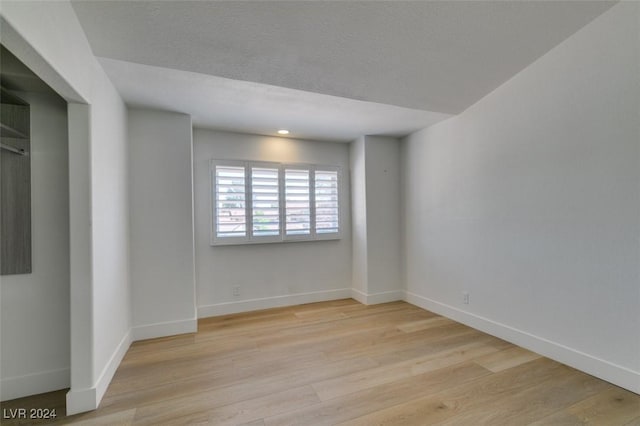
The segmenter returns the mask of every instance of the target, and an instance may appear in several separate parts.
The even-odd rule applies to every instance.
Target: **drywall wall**
[[[0,398],[4,400],[65,388],[70,385],[69,242],[69,223],[67,106],[65,101],[53,94],[21,92],[17,94],[31,105],[31,149],[30,156],[32,175],[32,243],[33,266],[30,274],[0,276],[0,321],[2,341],[0,362]],[[1,155],[15,155],[4,151]]]
[[[130,207],[130,220],[131,226],[130,241],[132,296],[134,339],[141,339],[195,331],[197,327],[195,305],[192,175],[192,132],[190,116],[177,113],[136,109],[131,109],[128,116]]]
[[[130,343],[131,312],[129,276],[129,209],[128,186],[127,115],[126,106],[97,62],[94,69],[91,116],[92,120],[91,135],[91,180],[93,293],[93,369],[94,379],[100,386],[98,391],[103,394],[110,380],[103,380],[105,375],[112,376],[118,363],[110,362],[115,352],[123,356]]]
[[[403,149],[406,213],[404,218],[407,300],[510,340],[624,387],[640,393],[640,301],[639,248],[640,220],[640,107],[639,4],[630,2],[618,4],[460,115],[405,138]],[[465,290],[471,296],[469,305],[462,303]]]
[[[85,36],[70,3],[66,1],[50,2],[26,2],[6,1],[2,8],[2,41],[7,48],[68,102],[69,189],[70,317],[71,361],[71,389],[67,396],[67,413],[71,414],[96,408],[131,340],[129,318],[130,307],[129,276],[127,259],[128,241],[128,198],[124,184],[126,165],[126,110],[124,104],[92,54]]]
[[[368,289],[369,293],[384,299],[397,300],[401,298],[399,291],[402,287],[400,280],[401,270],[400,248],[401,244],[400,208],[400,144],[398,140],[390,137],[366,136],[365,148],[366,156],[367,245],[368,269]]]
[[[350,143],[351,189],[352,243],[352,285],[354,298],[364,303],[368,292],[367,241],[367,212],[366,177],[365,136],[362,136]]]
[[[353,247],[353,297],[363,303],[371,304],[403,299],[401,275],[401,237],[400,214],[401,195],[400,180],[400,145],[398,140],[390,137],[372,136],[363,136],[351,143],[350,156],[352,171]]]
[[[349,199],[349,147],[345,144],[299,140],[196,129],[194,133],[194,174],[196,242],[196,274],[198,311],[200,317],[316,301],[350,297],[351,279],[351,237]],[[209,163],[210,159],[228,159],[333,165],[342,167],[342,180],[340,189],[342,193],[342,239],[336,240],[226,246],[210,246],[210,199]],[[239,287],[240,296],[233,296],[233,287]]]
[[[70,287],[71,369],[71,389],[67,396],[67,414],[93,409],[97,404],[93,367],[93,308],[91,219],[91,181],[90,144],[86,142],[91,140],[91,118],[89,105],[77,103],[68,103],[69,157],[69,223],[74,225],[69,228],[70,248]]]

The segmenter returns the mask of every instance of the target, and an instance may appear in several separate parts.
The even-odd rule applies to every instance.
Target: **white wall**
[[[400,142],[395,138],[375,136],[363,136],[351,143],[350,155],[352,179],[353,243],[353,297],[363,303],[371,304],[403,299],[401,275],[401,237],[400,214],[401,198],[400,175]]]
[[[122,100],[99,65],[95,63],[92,96],[93,102],[91,112],[92,123],[91,134],[92,231],[93,299],[93,378],[99,385],[99,400],[104,392],[119,362],[114,357],[121,357],[130,345],[131,312],[129,274],[129,208],[128,189],[127,110]]]
[[[640,105],[639,4],[621,3],[605,13],[462,114],[407,137],[404,143],[403,162],[406,197],[405,238],[408,300],[490,332],[640,393],[640,284],[639,280],[640,188]],[[470,305],[463,305],[462,291],[470,292]]]
[[[130,199],[131,234],[130,238],[132,295],[134,338],[141,339],[196,331],[193,227],[192,152],[192,131],[190,116],[171,112],[131,109],[129,113]]]
[[[30,104],[31,118],[31,141],[32,259],[32,274],[0,276],[0,320],[2,340],[0,361],[0,398],[6,400],[31,394],[66,388],[70,385],[69,274],[69,221],[67,105],[61,98],[53,94],[37,93],[16,93]]]
[[[200,317],[315,301],[350,297],[351,279],[351,239],[349,199],[349,145],[343,144],[308,141],[196,129],[194,133],[194,172],[196,243],[196,273],[198,312]],[[210,246],[210,200],[209,159],[228,159],[336,165],[342,168],[342,213],[343,235],[341,240],[224,246]],[[240,286],[240,296],[233,296],[233,289]]]
[[[352,286],[355,297],[362,299],[368,293],[367,240],[367,209],[366,176],[365,136],[363,136],[350,143],[351,191],[352,243]]]
[[[127,164],[126,139],[126,110],[124,104],[94,57],[73,9],[68,1],[46,2],[27,2],[5,1],[2,6],[2,39],[5,46],[70,103],[68,107],[70,255],[71,365],[71,389],[67,397],[67,413],[71,414],[96,408],[115,370],[131,341],[129,318],[130,309],[127,253],[128,249],[128,198],[125,185]]]
[[[400,195],[400,144],[397,139],[388,137],[366,136],[366,191],[367,213],[366,225],[367,229],[368,285],[368,293],[387,299],[396,300],[400,298],[399,291],[403,286],[400,280],[401,272],[400,248],[401,244],[401,230],[399,209],[401,204]]]

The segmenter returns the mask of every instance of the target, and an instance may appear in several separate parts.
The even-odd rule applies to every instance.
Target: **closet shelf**
[[[0,123],[0,136],[2,137],[11,138],[24,139],[28,139],[27,135],[10,126],[3,123]]]
[[[1,145],[0,143],[0,148],[22,156],[28,156],[29,154],[28,152],[23,149],[18,148],[2,143]]]

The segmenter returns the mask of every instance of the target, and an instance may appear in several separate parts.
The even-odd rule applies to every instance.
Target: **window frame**
[[[302,163],[288,163],[257,161],[211,159],[209,169],[210,191],[210,246],[274,243],[329,240],[338,240],[342,238],[343,226],[342,209],[343,211],[342,168],[338,166],[321,165]],[[219,237],[217,231],[217,197],[216,170],[217,166],[226,167],[244,167],[245,199],[245,236]],[[279,235],[259,236],[253,235],[253,177],[252,168],[278,169],[278,177]],[[286,235],[286,201],[285,174],[287,169],[307,170],[309,174],[309,198],[310,230],[309,234],[297,235]],[[338,204],[337,208],[338,232],[324,233],[318,233],[316,229],[316,181],[315,170],[336,172]]]

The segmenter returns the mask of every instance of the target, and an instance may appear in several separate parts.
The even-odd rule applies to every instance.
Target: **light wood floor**
[[[377,425],[441,425],[640,425],[640,396],[495,338],[403,302],[366,306],[349,299],[200,320],[199,333],[134,343],[123,360],[98,410],[70,417],[59,417],[56,422],[92,425],[238,424],[253,425]],[[2,408],[57,408],[59,415],[64,413],[64,391],[2,403]],[[21,424],[4,418],[2,424]]]

